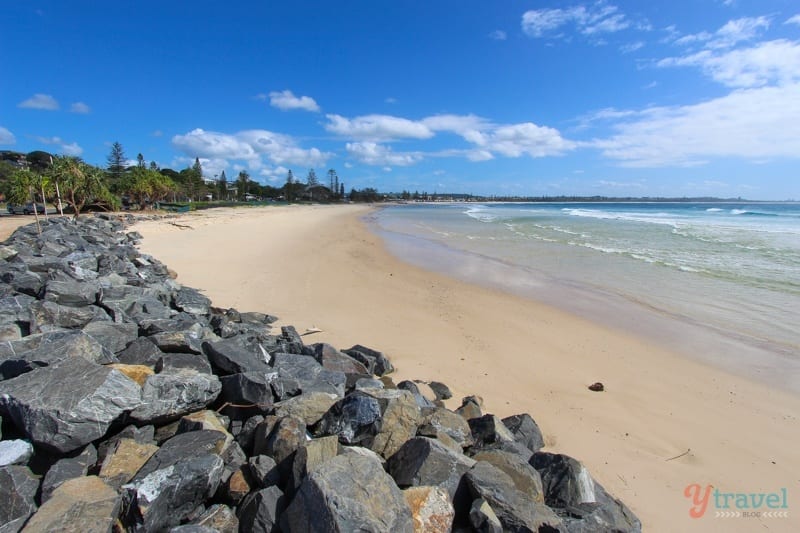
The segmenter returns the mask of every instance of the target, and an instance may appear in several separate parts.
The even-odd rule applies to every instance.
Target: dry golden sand
[[[362,206],[293,206],[287,207],[224,209],[196,213],[169,220],[141,222],[135,228],[145,236],[141,248],[177,271],[180,282],[203,290],[218,306],[271,313],[302,331],[313,326],[324,331],[305,338],[306,342],[329,342],[344,349],[358,342],[386,352],[399,370],[394,379],[440,380],[450,385],[456,395],[479,394],[485,399],[485,411],[502,416],[528,411],[542,427],[549,449],[581,459],[599,482],[629,505],[643,521],[645,531],[800,531],[800,453],[796,452],[800,441],[800,398],[687,359],[620,331],[611,330],[527,299],[462,282],[405,264],[389,254],[360,219],[370,212]],[[715,518],[712,500],[704,517],[691,520],[684,488],[691,483],[710,484],[724,492],[773,492],[788,488],[790,518]],[[606,392],[591,392],[586,387],[597,380],[605,384]]]

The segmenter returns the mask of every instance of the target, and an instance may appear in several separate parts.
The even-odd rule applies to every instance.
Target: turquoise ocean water
[[[597,322],[636,334],[693,357],[800,392],[800,203],[457,203],[399,205],[380,210],[373,218],[372,225],[385,238],[390,250],[402,259],[425,268],[548,303]]]

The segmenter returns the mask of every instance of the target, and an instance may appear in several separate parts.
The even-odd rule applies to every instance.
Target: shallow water
[[[668,203],[511,203],[463,204],[415,204],[389,207],[375,214],[372,226],[383,236],[392,252],[406,261],[469,281],[543,301],[589,319],[642,336],[690,356],[800,392],[800,205],[783,203],[730,204]]]

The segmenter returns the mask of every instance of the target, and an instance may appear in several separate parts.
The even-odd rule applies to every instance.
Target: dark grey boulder
[[[286,484],[286,489],[287,495],[291,497],[300,486],[305,478],[320,465],[338,455],[339,451],[339,444],[336,436],[330,436],[311,440],[303,443],[295,452],[292,459],[291,471],[288,476],[289,478]]]
[[[354,374],[367,375],[368,371],[363,364],[357,361],[351,357],[341,352],[331,345],[324,343],[318,343],[308,346],[312,351],[314,358],[326,369],[331,371],[342,372],[346,374]]]
[[[277,378],[277,372],[265,372],[253,371],[224,376],[220,378],[222,389],[221,397],[227,402],[237,405],[254,406],[256,410],[251,409],[247,412],[254,413],[265,411],[273,404],[273,390],[272,385]]]
[[[16,294],[16,295],[0,298],[0,324],[10,324],[22,322],[29,322],[30,318],[28,308],[36,299],[30,296],[22,294]]]
[[[281,523],[282,529],[287,532],[374,531],[413,532],[413,523],[410,510],[401,492],[376,458],[359,454],[348,454],[338,456],[322,464],[305,479],[283,516]]]
[[[200,430],[178,434],[165,441],[158,450],[137,473],[132,482],[137,482],[154,472],[165,469],[177,463],[183,459],[210,454],[219,455],[223,451],[226,441],[226,435],[220,432],[211,430]],[[220,466],[225,467],[221,459]]]
[[[209,314],[209,308],[211,305],[211,301],[197,290],[189,287],[181,287],[175,294],[173,303],[177,309],[195,315],[205,315]]]
[[[208,498],[216,492],[224,467],[223,460],[215,453],[196,456],[187,456],[170,465],[151,472],[143,476],[138,473],[132,482],[122,487],[123,500],[125,504],[125,522],[127,526],[146,531],[157,531],[167,527],[176,526]]]
[[[240,530],[255,533],[270,533],[280,531],[279,525],[280,515],[284,512],[287,502],[282,492],[278,487],[273,485],[252,493],[245,498],[238,512],[239,526]]]
[[[31,333],[38,333],[68,328],[73,329],[81,328],[93,321],[103,320],[109,321],[109,317],[103,310],[96,306],[74,307],[60,305],[50,301],[36,301],[29,308],[31,317],[30,328]]]
[[[367,368],[370,373],[380,376],[393,372],[394,368],[390,361],[383,353],[366,347],[361,345],[356,345],[342,352],[352,357],[363,364]]]
[[[12,465],[0,467],[0,533],[10,533],[20,531],[27,520],[38,509],[34,499],[39,488],[39,479],[25,466]]]
[[[139,337],[133,341],[124,349],[117,354],[119,361],[126,364],[133,364],[144,365],[154,367],[164,354],[149,337]]]
[[[531,500],[541,503],[544,503],[544,495],[541,477],[536,469],[531,466],[524,457],[512,452],[503,450],[488,450],[477,453],[471,457],[477,461],[483,461],[491,464],[505,473],[511,478],[516,488]]]
[[[474,440],[473,449],[484,449],[515,442],[514,436],[503,423],[499,418],[494,415],[488,414],[483,416],[475,418],[470,418],[468,422]]]
[[[563,518],[569,530],[582,533],[595,531],[620,532],[641,532],[641,522],[625,504],[609,495],[602,486],[593,479],[585,467],[579,461],[566,455],[537,452],[532,457],[530,463],[540,474],[543,482],[545,503]]]
[[[436,440],[424,437],[416,437],[406,442],[387,462],[387,469],[399,487],[404,488],[415,486],[439,486],[447,490],[456,511],[457,516],[468,512],[471,499],[465,485],[461,482],[463,475],[475,464],[474,460],[445,446]]]
[[[418,432],[421,436],[425,436],[442,439],[443,434],[451,439],[462,449],[470,447],[474,442],[468,422],[461,416],[445,408],[437,407],[430,410],[426,410],[419,427]]]
[[[174,331],[170,331],[155,333],[149,336],[153,343],[162,351],[168,353],[177,353],[202,354],[202,343],[205,342],[203,328],[201,324],[196,324],[191,327],[183,330]]]
[[[155,444],[155,428],[151,425],[144,426],[140,428],[134,425],[128,425],[119,432],[98,444],[97,449],[97,464],[102,465],[108,453],[114,450],[121,439],[130,439],[140,444]]]
[[[221,387],[219,379],[214,374],[206,374],[187,369],[178,370],[149,376],[141,389],[141,404],[130,412],[131,417],[139,423],[160,423],[174,419],[191,412],[202,409],[214,401],[220,393]]]
[[[204,355],[200,354],[172,353],[165,353],[158,358],[154,370],[158,373],[182,370],[193,370],[203,374],[212,374],[212,368],[207,359]]]
[[[239,523],[235,513],[229,506],[222,504],[214,504],[209,507],[199,516],[192,520],[193,524],[200,526],[212,528],[214,530],[223,533],[239,531]]]
[[[132,342],[138,338],[138,326],[133,323],[117,323],[109,321],[94,321],[83,327],[83,332],[96,340],[112,352],[116,353],[122,351]]]
[[[257,488],[265,488],[274,485],[278,485],[280,481],[280,473],[276,462],[273,458],[266,455],[256,455],[249,458],[247,462],[250,478],[254,481]]]
[[[478,461],[464,476],[465,481],[474,499],[480,498],[489,503],[503,527],[504,531],[534,532],[543,531],[558,531],[562,524],[561,519],[544,504],[533,501],[515,487],[513,480],[501,470],[486,462]]]
[[[98,300],[98,295],[100,291],[99,285],[93,282],[63,281],[54,281],[52,280],[47,282],[44,295],[45,300],[54,302],[61,305],[76,307],[86,306],[95,304]]]
[[[472,396],[463,397],[461,406],[454,411],[463,417],[467,420],[474,418],[478,418],[483,415],[482,411],[483,401],[481,397],[472,395]]]
[[[14,422],[35,444],[60,453],[67,453],[82,447],[105,434],[109,427],[122,413],[135,409],[141,403],[141,388],[122,373],[87,361],[79,357],[72,357],[51,366],[40,368],[11,380],[0,382],[0,413],[7,414]]]
[[[245,347],[240,340],[233,339],[225,339],[215,342],[203,342],[202,347],[203,353],[207,356],[212,366],[223,374],[236,374],[250,372],[258,372],[267,373],[271,371],[269,364],[269,354],[257,346]]]
[[[503,526],[489,503],[482,498],[477,498],[472,504],[469,515],[470,524],[476,533],[503,533]]]
[[[306,441],[306,427],[303,421],[294,417],[286,417],[278,420],[270,432],[268,436],[264,439],[257,438],[254,443],[253,453],[257,455],[266,455],[271,457],[284,469],[281,463],[288,459],[297,449],[302,444]]]
[[[44,287],[44,277],[41,275],[18,266],[5,265],[0,267],[0,280],[9,286],[16,292],[38,298]]]
[[[531,416],[526,414],[515,415],[502,419],[502,421],[512,434],[517,442],[523,445],[532,452],[538,452],[545,445],[543,436],[541,430]]]
[[[413,394],[415,400],[418,405],[421,409],[437,407],[430,400],[424,397],[421,393],[417,384],[412,381],[406,380],[396,385],[398,389],[407,391]]]
[[[428,384],[434,392],[438,400],[445,400],[449,399],[453,397],[452,393],[448,386],[443,383],[436,381],[432,381]]]
[[[0,342],[0,379],[10,379],[37,368],[54,364],[59,361],[71,358],[79,358],[99,364],[105,364],[118,362],[113,353],[93,338],[81,331],[71,331],[66,330],[41,333],[28,336],[18,340]]]
[[[280,380],[284,383],[284,387],[291,383],[297,383],[300,393],[315,392],[324,392],[336,394],[340,397],[344,397],[346,378],[345,373],[326,370],[312,357],[303,355],[286,353],[274,353],[273,358],[273,370],[277,372]]]
[[[349,445],[363,443],[368,446],[376,435],[381,431],[382,423],[382,409],[378,399],[368,394],[358,391],[352,393],[335,403],[316,425],[311,432],[316,436],[336,435],[341,443]]]
[[[65,457],[55,462],[48,470],[42,482],[41,491],[41,501],[44,502],[49,499],[53,491],[67,480],[87,475],[89,468],[95,465],[98,456],[97,451],[93,445],[89,444],[78,454],[71,457]]]

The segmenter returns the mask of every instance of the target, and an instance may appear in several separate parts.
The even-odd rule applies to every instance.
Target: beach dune
[[[293,324],[299,332],[320,329],[304,338],[307,343],[327,342],[344,349],[358,343],[386,352],[397,368],[395,382],[405,379],[439,380],[451,386],[457,398],[477,393],[485,399],[484,410],[501,416],[530,412],[544,432],[548,450],[568,454],[584,462],[594,477],[641,518],[645,531],[750,531],[763,528],[775,531],[800,530],[800,457],[796,450],[800,435],[800,398],[682,356],[623,331],[609,329],[529,299],[469,284],[411,266],[387,253],[379,237],[369,231],[362,218],[370,216],[370,208],[361,206],[291,206],[284,207],[208,210],[175,218],[140,222],[134,228],[145,236],[140,249],[158,258],[178,273],[180,283],[202,289],[215,305],[278,315],[281,325]],[[788,518],[760,516],[717,519],[720,502],[733,505],[734,499],[710,495],[704,516],[692,518],[689,510],[702,508],[702,491],[684,493],[691,484],[703,489],[710,485],[721,494],[779,493],[786,488]],[[588,384],[603,382],[605,392],[590,392]]]

